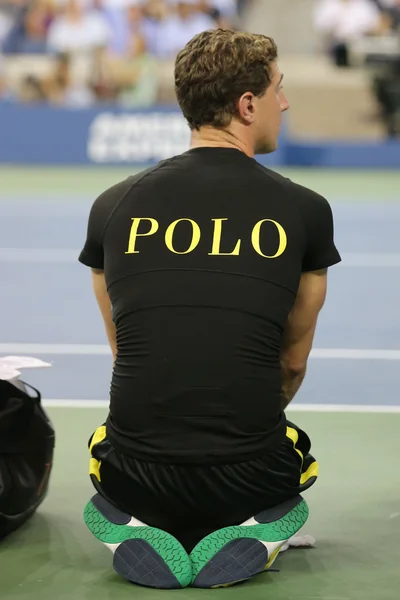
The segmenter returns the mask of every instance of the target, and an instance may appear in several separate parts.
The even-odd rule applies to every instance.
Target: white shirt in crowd
[[[11,29],[12,29],[13,23],[13,22],[12,18],[8,15],[1,12],[0,13],[0,45],[3,43]]]
[[[88,12],[84,12],[78,21],[73,21],[65,16],[58,17],[52,24],[49,30],[48,39],[48,44],[50,49],[55,52],[69,52],[84,51],[107,45],[111,34],[106,18],[100,12],[93,10],[89,10]]]
[[[380,12],[376,5],[370,0],[319,0],[315,10],[314,19],[316,29],[320,32],[331,35],[336,42],[346,42],[361,38],[378,27],[380,22]]]

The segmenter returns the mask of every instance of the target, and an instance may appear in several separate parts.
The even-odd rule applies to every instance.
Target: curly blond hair
[[[273,39],[263,35],[217,29],[203,32],[195,36],[178,54],[175,65],[175,89],[179,105],[192,130],[208,125],[218,128],[225,128],[237,114],[237,102],[243,93],[250,91],[256,96],[263,96],[271,82],[271,65],[278,57],[277,47]]]

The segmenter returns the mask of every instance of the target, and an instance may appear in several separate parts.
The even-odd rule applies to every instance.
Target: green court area
[[[316,548],[307,550],[293,549],[280,556],[273,567],[281,571],[262,575],[252,582],[229,589],[209,590],[158,591],[132,586],[113,573],[109,550],[96,541],[86,529],[82,517],[83,507],[93,492],[87,475],[88,465],[87,440],[93,429],[104,421],[105,409],[59,408],[48,409],[57,431],[56,454],[49,496],[31,522],[0,545],[0,597],[5,600],[25,600],[29,598],[44,600],[162,600],[183,600],[222,597],[234,600],[359,600],[398,600],[400,586],[398,541],[400,533],[400,471],[397,466],[400,449],[400,414],[362,413],[290,413],[290,418],[309,433],[313,441],[313,452],[320,462],[321,472],[319,480],[307,494],[311,515],[304,531],[317,539]]]
[[[71,195],[71,201],[80,201],[76,194],[99,194],[107,188],[130,175],[137,173],[145,168],[117,167],[29,167],[7,166],[0,166],[1,194],[2,198],[14,195],[42,195],[56,198]],[[346,200],[376,200],[382,198],[386,200],[399,200],[400,180],[400,170],[352,170],[342,169],[281,169],[272,167],[277,171],[298,183],[306,186],[324,195],[329,195]]]

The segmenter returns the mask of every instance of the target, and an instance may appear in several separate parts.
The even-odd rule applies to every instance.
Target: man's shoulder
[[[155,165],[145,169],[135,174],[129,176],[125,179],[116,183],[109,187],[99,195],[95,202],[98,205],[111,208],[122,200],[130,191],[134,189],[136,185],[145,180],[148,176],[158,172],[168,161],[163,161]]]
[[[274,182],[281,187],[283,192],[287,194],[288,198],[296,201],[305,208],[309,207],[311,208],[317,205],[330,205],[325,197],[311,189],[301,184],[294,182],[289,178],[259,164],[260,169],[269,180]]]

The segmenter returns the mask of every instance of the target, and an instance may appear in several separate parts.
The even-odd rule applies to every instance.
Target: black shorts
[[[97,491],[120,510],[150,526],[162,529],[175,536],[189,552],[203,537],[216,530],[227,526],[238,525],[262,511],[277,505],[308,489],[315,481],[318,475],[318,464],[310,454],[311,444],[307,435],[293,424],[287,423],[286,438],[276,450],[266,456],[246,462],[221,465],[170,465],[140,461],[122,454],[113,447],[107,438],[105,426],[99,427],[89,442],[91,455],[90,466],[90,477]]]

